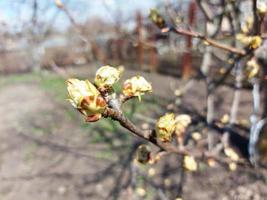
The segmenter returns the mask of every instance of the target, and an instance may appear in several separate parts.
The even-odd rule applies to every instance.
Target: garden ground
[[[0,114],[1,118],[0,129],[0,200],[13,200],[17,199],[24,200],[38,199],[42,200],[53,199],[57,200],[64,199],[90,199],[94,200],[109,199],[128,199],[130,191],[128,182],[129,172],[125,168],[130,168],[129,155],[132,151],[130,147],[135,140],[124,130],[118,127],[116,123],[104,119],[94,124],[85,124],[80,115],[74,111],[66,100],[67,96],[64,79],[49,72],[35,74],[12,75],[5,77],[0,77]],[[246,200],[251,199],[258,200],[267,198],[267,178],[250,168],[241,168],[234,172],[229,172],[227,168],[221,167],[210,169],[203,164],[199,172],[187,175],[184,184],[184,199],[195,200],[219,199],[223,200],[242,199]],[[150,102],[143,105],[135,105],[139,102],[126,105],[127,115],[137,121],[140,125],[144,125],[138,114],[133,114],[135,110],[145,116],[153,117],[161,115],[164,111],[157,105],[157,101],[164,98],[171,99],[173,94],[171,87],[180,86],[184,83],[171,77],[147,73],[143,75],[152,82],[154,97],[150,98]],[[196,81],[183,99],[186,105],[197,108],[200,112],[204,112],[205,101],[204,84]],[[228,88],[221,88],[219,92],[217,117],[220,117],[230,109],[231,93]],[[251,98],[249,92],[243,91],[241,104],[245,109],[240,110],[240,117],[248,120],[251,104]],[[93,77],[88,73],[89,69],[82,69],[67,72],[73,76],[86,77]],[[149,189],[148,186],[146,197],[139,197],[139,199],[153,199],[153,192],[158,192],[156,187]],[[151,168],[159,169],[166,166],[161,162],[156,166],[141,167],[141,171],[145,172]],[[131,71],[126,71],[124,78],[128,78],[137,72]],[[136,186],[144,187],[144,181],[140,176]],[[164,183],[168,182],[166,177]]]

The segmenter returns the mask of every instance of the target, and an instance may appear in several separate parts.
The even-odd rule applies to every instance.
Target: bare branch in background
[[[205,42],[207,42],[207,44],[220,49],[233,53],[238,55],[242,55],[242,56],[246,55],[246,52],[244,50],[238,49],[234,47],[220,43],[212,39],[208,38],[205,36],[199,33],[188,30],[187,30],[180,28],[169,28],[171,29],[166,28],[168,29],[163,29],[162,32],[172,31],[180,35],[184,35],[189,36],[196,38],[197,38],[204,41]]]

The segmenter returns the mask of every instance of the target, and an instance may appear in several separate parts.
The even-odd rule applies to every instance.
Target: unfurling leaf
[[[94,82],[97,87],[101,89],[110,89],[119,79],[121,74],[121,70],[115,68],[110,66],[103,66],[97,70]]]
[[[101,114],[105,111],[106,107],[107,106],[105,101],[98,90],[97,90],[95,86],[87,80],[83,81],[84,80],[72,79],[68,79],[67,82],[67,88],[69,95],[69,100],[72,105],[85,116],[86,116],[86,121],[90,122],[91,121],[96,121],[100,119],[101,118]]]
[[[260,36],[248,36],[244,34],[240,34],[242,33],[238,34],[237,33],[236,39],[240,41],[242,44],[250,46],[249,47],[249,48],[254,49],[258,48],[262,43],[262,40]]]
[[[145,94],[145,93],[152,92],[152,87],[150,83],[146,81],[146,79],[141,76],[135,76],[125,81],[123,87],[123,94],[128,97],[130,97],[134,96],[139,98],[139,100],[141,100],[141,96]]]
[[[156,173],[156,172],[155,168],[149,168],[148,173],[149,176],[151,177],[155,175]]]
[[[150,12],[149,17],[152,22],[161,29],[166,27],[166,23],[162,16],[160,15],[158,10],[156,9],[151,9]]]
[[[248,79],[250,79],[258,75],[259,71],[260,71],[260,67],[255,58],[253,58],[247,62],[245,69],[245,75],[246,75]]]
[[[138,187],[137,189],[136,187],[136,192],[140,197],[144,197],[146,194],[146,190],[144,188],[140,187]]]
[[[172,135],[175,130],[175,121],[174,114],[172,113],[168,113],[161,117],[160,117],[156,124],[156,132],[157,136],[161,141],[165,142],[169,142],[171,141]]]
[[[175,133],[178,137],[182,137],[186,129],[191,122],[191,117],[189,115],[185,114],[181,114],[181,115],[176,116],[175,121],[176,125],[175,126]]]

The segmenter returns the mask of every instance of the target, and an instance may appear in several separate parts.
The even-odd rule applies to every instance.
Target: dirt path
[[[88,139],[76,125],[64,115],[64,111],[51,97],[51,96],[38,87],[37,83],[27,84],[11,85],[0,89],[0,114],[1,118],[0,131],[0,200],[24,200],[37,199],[42,200],[53,199],[57,200],[64,199],[88,199],[88,195],[96,194],[100,195],[97,199],[105,196],[104,184],[100,183],[93,184],[97,179],[97,173],[104,169],[110,161],[101,160],[97,158],[92,150],[97,151],[100,147],[88,146]],[[109,184],[109,180],[105,180],[105,184]]]

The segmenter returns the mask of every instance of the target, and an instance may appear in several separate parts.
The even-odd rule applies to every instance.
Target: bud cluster
[[[156,9],[151,9],[150,12],[149,17],[152,22],[161,29],[166,27],[166,23],[162,16],[160,15],[158,10]]]
[[[175,115],[172,113],[168,113],[161,117],[160,117],[156,124],[156,130],[157,136],[161,141],[166,142],[170,142],[172,139],[173,134],[175,133],[178,138],[182,138],[186,129],[191,122],[191,119],[189,115],[184,115],[186,114],[178,115],[176,118]]]
[[[108,102],[104,99],[105,94],[114,94],[113,87],[119,80],[123,69],[122,67],[116,68],[109,66],[103,66],[97,70],[94,81],[94,84],[88,80],[70,79],[67,80],[67,88],[69,95],[69,102],[81,113],[85,116],[87,122],[91,122],[99,120],[102,116],[107,107]],[[152,86],[143,77],[139,76],[135,76],[127,80],[126,80],[123,86],[123,94],[127,97],[138,97],[140,101],[142,95],[148,92],[152,92]]]
[[[95,121],[99,120],[106,107],[106,103],[102,96],[101,96],[99,91],[97,89],[92,83],[87,80],[70,79],[68,80],[67,81],[68,87],[67,87],[69,95],[69,100],[72,105],[85,116],[87,121]]]
[[[245,69],[245,75],[246,75],[248,79],[252,79],[252,78],[257,76],[260,70],[260,67],[255,58],[253,58],[247,62]]]
[[[117,69],[113,67],[109,66],[103,66],[97,70],[94,82],[96,86],[100,89],[111,89],[112,87],[120,78],[121,73],[120,70]]]
[[[145,94],[145,93],[152,92],[152,87],[150,83],[145,80],[146,79],[141,76],[135,76],[125,81],[123,85],[123,94],[128,97],[138,97],[140,101],[141,100],[141,96]]]
[[[262,38],[259,36],[248,36],[244,34],[240,34],[242,33],[238,34],[237,33],[236,39],[242,43],[242,44],[246,45],[251,49],[256,49],[261,46],[262,42]]]

